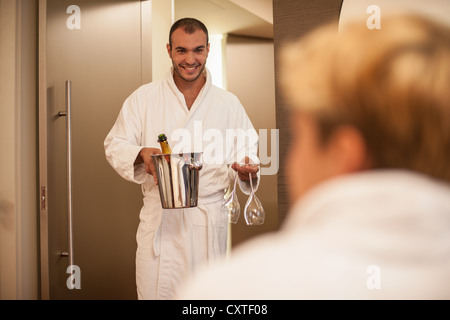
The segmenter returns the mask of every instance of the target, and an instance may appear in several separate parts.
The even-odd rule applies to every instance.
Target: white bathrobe
[[[106,158],[111,165],[123,178],[142,185],[144,204],[139,215],[140,221],[137,233],[136,274],[138,299],[172,299],[181,282],[201,264],[224,255],[226,251],[228,218],[226,209],[222,205],[224,192],[235,172],[226,165],[239,160],[248,155],[256,162],[257,146],[257,135],[244,109],[238,99],[232,94],[212,85],[209,71],[207,71],[206,82],[190,110],[187,108],[183,94],[175,86],[172,69],[164,79],[141,86],[127,98],[114,125],[104,142]],[[142,147],[160,148],[157,140],[160,133],[165,133],[174,152],[203,152],[204,165],[200,171],[198,207],[186,209],[162,209],[158,189],[154,182],[153,177],[146,173],[143,163],[134,167],[133,163]],[[248,184],[240,182],[241,190],[248,195],[249,189]]]
[[[312,190],[293,207],[282,229],[274,234],[260,237],[236,249],[227,265],[216,266],[199,274],[178,296],[184,299],[381,299],[450,299],[450,185],[419,174],[398,170],[383,170],[348,175],[325,182]]]

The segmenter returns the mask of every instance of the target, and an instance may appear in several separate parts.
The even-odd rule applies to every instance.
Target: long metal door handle
[[[74,265],[73,234],[73,222],[72,189],[72,141],[71,118],[71,81],[67,80],[65,83],[66,100],[65,98],[66,106],[66,111],[61,111],[57,114],[60,116],[66,116],[66,127],[67,149],[67,192],[68,230],[68,252],[61,252],[61,256],[68,256],[69,260],[69,266]]]

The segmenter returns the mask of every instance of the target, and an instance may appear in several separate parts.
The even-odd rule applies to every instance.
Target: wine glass
[[[226,197],[224,201],[224,206],[227,208],[228,212],[229,222],[236,224],[239,218],[240,214],[240,203],[239,203],[236,191],[237,178],[237,174],[235,175],[234,186],[232,192],[227,196]]]
[[[253,186],[252,178],[251,173],[249,173],[251,192],[249,197],[246,203],[244,211],[244,215],[247,225],[263,225],[265,217],[265,212],[263,207],[260,201],[256,195]]]

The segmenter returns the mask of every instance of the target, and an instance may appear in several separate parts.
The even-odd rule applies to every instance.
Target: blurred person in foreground
[[[290,198],[292,203],[289,215],[280,231],[248,242],[237,249],[228,264],[205,270],[202,276],[191,280],[180,295],[180,299],[450,299],[450,30],[419,17],[384,17],[381,30],[369,30],[362,24],[351,25],[337,32],[335,24],[322,27],[298,41],[287,46],[282,53],[282,83],[285,95],[292,109],[292,127],[293,139],[287,163]]]

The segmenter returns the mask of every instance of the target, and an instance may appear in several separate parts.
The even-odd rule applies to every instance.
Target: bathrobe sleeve
[[[138,91],[136,91],[126,99],[115,123],[106,138],[104,144],[106,159],[118,174],[126,180],[140,184],[146,181],[147,175],[144,164],[134,165],[135,160],[140,151],[143,147],[141,145],[142,127],[142,123],[140,115],[142,107],[140,107],[139,102]]]
[[[238,109],[236,120],[238,122],[237,126],[239,134],[236,144],[235,158],[238,162],[243,161],[245,157],[249,157],[251,163],[259,164],[258,151],[258,147],[259,137],[250,120],[244,108],[237,97],[235,97],[235,103],[239,106]],[[251,191],[250,181],[237,180],[240,188],[243,193],[249,195]],[[253,184],[253,189],[255,193],[259,186],[260,178],[260,171],[258,171],[256,178],[252,180]],[[232,175],[232,176],[234,180],[234,175]],[[233,171],[235,170],[229,168]]]

